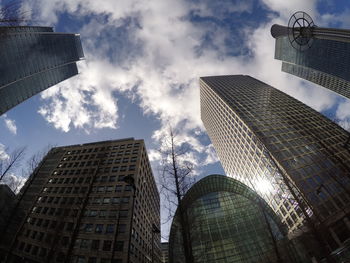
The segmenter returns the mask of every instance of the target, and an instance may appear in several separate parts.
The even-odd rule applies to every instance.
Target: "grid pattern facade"
[[[340,78],[324,73],[320,71],[305,67],[284,62],[282,64],[282,71],[312,82],[321,86],[328,89],[332,90],[337,93],[347,98],[350,98],[350,82],[344,80]]]
[[[54,148],[46,157],[38,172],[43,172],[46,176],[40,181],[33,179],[32,183],[26,185],[22,192],[25,200],[27,194],[33,193],[30,188],[36,188],[35,193],[24,206],[27,207],[26,215],[15,237],[9,250],[14,258],[21,257],[34,262],[64,262],[85,263],[126,263],[129,250],[130,262],[137,263],[151,262],[153,252],[155,261],[160,263],[160,236],[152,233],[152,223],[159,227],[160,221],[160,205],[159,195],[152,172],[143,140],[126,139],[124,140],[110,141]],[[126,184],[123,179],[130,174],[135,179],[136,193],[131,185]],[[50,169],[44,165],[49,162],[56,164]],[[51,155],[56,160],[52,162]],[[152,252],[152,238],[154,243]]]
[[[289,227],[290,233],[302,225],[305,215],[300,208],[302,204],[309,216],[314,217],[326,224],[332,224],[341,217],[345,225],[347,218],[343,216],[349,209],[349,176],[350,154],[343,146],[347,139],[347,132],[311,108],[280,91],[260,81],[248,76],[236,75],[238,76],[226,76],[204,77],[200,79],[201,109],[201,117],[227,175],[243,182],[259,193]]]
[[[76,62],[84,57],[79,35],[64,33],[56,33],[49,27],[0,27],[0,115],[13,107],[45,89],[77,74],[78,74]]]
[[[189,225],[194,261],[204,263],[218,262],[222,263],[245,262],[277,262],[277,258],[273,239],[278,244],[284,262],[299,262],[298,259],[291,259],[289,255],[283,254],[281,247],[287,244],[282,241],[285,233],[280,221],[255,193],[246,186],[239,182],[229,177],[217,175],[211,175],[200,181],[191,188],[184,198],[183,204],[186,208]],[[171,229],[170,244],[170,263],[184,262],[182,250],[181,236],[176,216]],[[293,251],[293,247],[289,247],[290,251]]]
[[[286,63],[282,63],[282,71],[304,78],[340,94],[341,95],[350,98],[350,91],[349,87],[350,75],[350,71],[349,67],[350,63],[350,43],[336,41],[323,39],[314,39],[312,46],[308,49],[304,51],[299,51],[291,46],[288,36],[285,36],[276,38],[275,59],[281,60]],[[294,66],[301,66],[305,68],[296,67]],[[283,65],[287,63],[292,65]],[[306,71],[307,68],[311,71]]]
[[[163,263],[167,263],[169,262],[168,257],[169,259],[169,243],[167,242],[162,242],[161,245],[162,258],[161,262]]]

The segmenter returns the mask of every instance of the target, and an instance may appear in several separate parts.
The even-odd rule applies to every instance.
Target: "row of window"
[[[94,251],[100,250],[105,251],[110,251],[113,249],[111,240],[95,240],[81,239],[77,239],[74,245],[74,248],[87,249]],[[47,256],[48,251],[49,250],[43,247],[39,247],[29,243],[21,242],[20,242],[17,248],[19,250],[32,255],[35,256],[43,257]],[[114,247],[114,251],[121,252],[123,252],[125,248],[124,241],[117,241]],[[63,257],[61,259],[57,259],[59,262],[64,259],[64,255],[60,255]],[[118,260],[114,262],[122,262],[121,259],[116,259]],[[101,259],[100,263],[101,262],[106,262]],[[89,262],[98,262],[96,261],[90,261],[89,259]],[[64,244],[67,246],[68,242]],[[108,263],[111,262],[109,258]],[[67,240],[65,239],[65,241],[69,241]],[[97,258],[93,259],[97,260]]]
[[[130,171],[135,171],[136,169],[136,165],[131,165],[127,166],[120,166],[100,168],[97,171],[97,175],[101,174],[102,173],[112,173]],[[71,170],[64,170],[54,171],[53,175],[71,175],[88,174],[92,174],[97,170],[93,169],[83,169],[84,170],[78,169],[75,169]]]
[[[91,177],[86,177],[80,176],[82,177],[77,177],[57,178],[51,178],[46,182],[49,184],[84,184],[82,183],[89,184],[91,181]],[[94,180],[94,182],[103,182],[101,183],[110,182],[124,182],[125,175],[121,175],[117,176],[115,175],[111,175],[113,176],[96,176]],[[133,174],[130,175],[133,176]]]
[[[116,162],[120,164],[121,159],[120,157],[128,155],[135,155],[139,153],[139,149],[134,149],[133,151],[129,150],[114,152],[108,152],[97,154],[91,154],[81,155],[83,154],[73,156],[69,156],[65,155],[65,157],[63,157],[61,161],[64,162],[70,162],[82,160],[87,160],[98,159],[94,162],[97,163],[104,164],[107,162],[106,158],[112,158],[119,157]],[[137,158],[136,156],[133,156],[132,159]]]
[[[123,260],[121,259],[115,259],[111,260],[110,258],[103,258],[99,259],[95,257],[89,257],[88,259],[84,256],[75,256],[72,262],[75,263],[123,263]]]
[[[79,194],[85,194],[88,189],[88,187],[44,187],[43,192],[44,193],[52,193]],[[98,186],[92,187],[92,193],[109,193],[114,191],[115,192],[122,192],[124,186],[124,191],[131,191],[133,186],[129,185],[117,185],[115,186]]]
[[[118,210],[87,210],[84,212],[84,216],[87,217],[95,217],[106,218],[107,216],[110,218],[117,218],[118,212]],[[127,218],[128,216],[128,210],[119,210],[119,217],[122,218]]]
[[[59,168],[69,168],[74,167],[72,168],[81,167],[87,167],[92,166],[113,164],[113,159],[108,159],[110,160],[105,160],[101,162],[97,161],[98,160],[92,161],[87,161],[77,162],[61,163],[56,167]],[[130,162],[136,162],[137,160],[137,156],[133,156],[135,157],[131,157]],[[114,163],[119,164],[121,164],[121,159],[116,159]],[[123,163],[127,163],[129,162],[129,158],[124,158],[123,161]]]
[[[87,224],[82,224],[80,229],[83,233],[87,233],[106,234],[113,234],[115,231],[116,225],[114,224],[106,224],[108,225],[102,224],[97,224],[85,223]],[[125,233],[126,231],[126,224],[119,224],[117,230],[118,234],[121,233]]]
[[[139,144],[141,143],[137,142],[133,144],[132,143],[128,144],[114,145],[115,146],[100,147],[85,149],[79,150],[75,150],[67,151],[67,153],[65,154],[71,155],[83,153],[88,153],[102,151],[114,150],[121,149],[130,148],[134,147],[137,148],[141,145]]]

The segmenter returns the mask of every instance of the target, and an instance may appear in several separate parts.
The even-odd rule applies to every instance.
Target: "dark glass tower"
[[[306,105],[282,92],[264,83],[249,76],[238,75],[234,76],[217,76],[200,78],[201,117],[227,175],[243,182],[260,194],[288,226],[290,234],[299,232],[305,225],[305,219],[310,218],[316,224],[332,236],[329,243],[332,249],[342,245],[350,235],[349,213],[350,209],[350,153],[343,147],[348,137],[347,132],[321,114]]]
[[[300,51],[292,47],[287,36],[276,38],[275,59],[282,60],[282,71],[299,77],[324,87],[337,93],[345,97],[350,98],[350,43],[339,42],[331,40],[319,39],[315,39],[312,46],[304,51]]]
[[[320,85],[350,99],[350,30],[317,27],[310,16],[304,12],[299,11],[293,14],[288,23],[288,27],[274,24],[271,28],[271,34],[276,40],[275,59],[282,60],[282,71],[286,72]]]
[[[66,79],[78,74],[76,62],[84,57],[79,35],[68,33],[61,33],[53,32],[53,28],[49,27],[15,26],[17,27],[0,27],[0,115],[20,103],[34,95]]]

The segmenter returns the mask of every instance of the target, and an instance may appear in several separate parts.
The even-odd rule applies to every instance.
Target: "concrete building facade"
[[[127,139],[99,142],[53,148],[47,155],[23,188],[18,198],[18,206],[25,211],[16,233],[9,238],[9,245],[6,249],[6,262],[15,262],[19,259],[24,259],[28,262],[37,262],[112,263],[138,263],[151,262],[153,254],[154,262],[160,262],[160,235],[152,233],[154,226],[159,228],[160,222],[160,205],[159,195],[152,172],[143,140]]]

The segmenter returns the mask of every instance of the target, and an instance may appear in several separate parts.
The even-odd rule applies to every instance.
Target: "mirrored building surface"
[[[221,175],[210,175],[196,183],[186,194],[182,200],[183,207],[186,212],[191,240],[194,263],[215,262],[225,263],[242,262],[310,262],[286,238],[287,229],[263,199],[245,185],[235,179]],[[178,209],[172,223],[169,244],[169,263],[175,263],[185,262],[179,220]]]
[[[328,246],[334,249],[344,243],[350,236],[350,227],[348,215],[350,211],[350,178],[350,153],[344,146],[348,136],[346,131],[306,105],[282,92],[264,83],[249,76],[236,75],[234,76],[217,76],[200,78],[201,117],[227,175],[245,183],[263,197],[288,227],[290,233],[296,233],[305,226],[307,221],[323,229],[322,234],[327,236]]]
[[[345,97],[350,98],[350,43],[324,39],[314,39],[311,47],[303,51],[298,50],[292,46],[288,37],[289,36],[284,36],[276,38],[275,55],[275,59],[282,60],[282,71],[299,77],[312,82],[337,93]]]
[[[81,60],[84,56],[79,34],[61,33],[53,32],[53,28],[49,27],[15,26],[17,27],[0,27],[0,115],[4,113],[13,107],[36,94],[79,73],[75,62]]]

